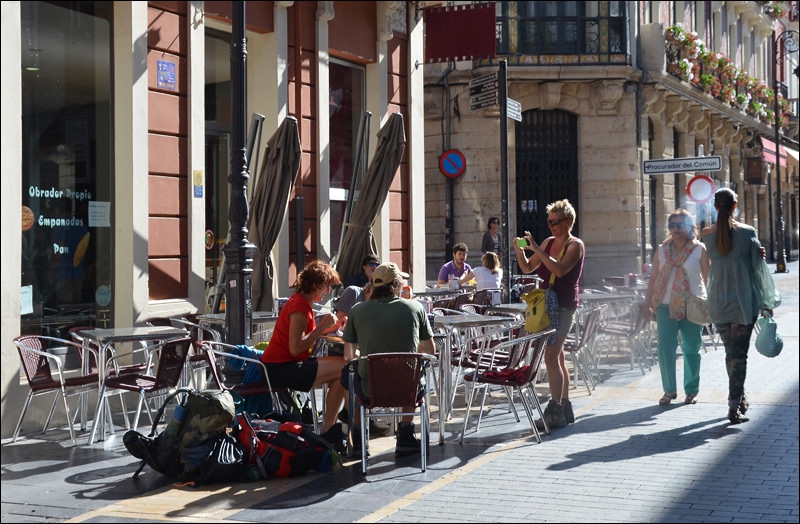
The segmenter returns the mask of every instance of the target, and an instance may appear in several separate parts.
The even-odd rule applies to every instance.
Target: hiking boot
[[[535,423],[537,430],[544,432],[545,428],[544,422],[545,420],[550,430],[563,427],[567,425],[567,421],[565,419],[563,408],[560,404],[550,401],[547,406],[544,412],[544,421],[541,419],[537,419]]]
[[[562,398],[561,404],[565,420],[567,424],[571,424],[575,422],[575,418],[572,405],[570,399]]]
[[[414,434],[414,424],[412,423],[406,424],[402,422],[397,432],[396,442],[395,455],[400,456],[406,456],[421,452],[421,442]]]

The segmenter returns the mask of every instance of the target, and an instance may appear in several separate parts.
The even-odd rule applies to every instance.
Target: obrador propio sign
[[[704,156],[702,157],[696,157],[665,159],[651,160],[643,161],[643,173],[651,175],[655,174],[687,172],[717,171],[721,170],[721,156]]]

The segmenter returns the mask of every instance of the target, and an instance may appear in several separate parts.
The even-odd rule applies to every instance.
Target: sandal
[[[696,398],[697,394],[687,394],[685,398],[684,403],[688,405],[691,404],[696,404],[697,402]]]
[[[665,393],[659,401],[659,405],[666,405],[670,404],[671,401],[676,399],[677,397],[677,393]]]
[[[749,418],[744,416],[737,408],[730,408],[727,417],[731,424],[739,424],[744,422],[748,422]]]

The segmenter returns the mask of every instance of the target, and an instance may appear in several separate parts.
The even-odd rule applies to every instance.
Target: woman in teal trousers
[[[694,221],[690,213],[684,209],[677,209],[668,218],[669,237],[658,247],[653,263],[653,269],[645,299],[644,321],[650,321],[655,314],[657,325],[659,366],[664,394],[659,401],[659,405],[666,405],[677,398],[676,357],[679,333],[684,361],[684,404],[695,404],[699,388],[699,382],[703,326],[690,322],[686,317],[686,303],[690,294],[706,298],[706,283],[710,264],[705,245],[697,240]]]

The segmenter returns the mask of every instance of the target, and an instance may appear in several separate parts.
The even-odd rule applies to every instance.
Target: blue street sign
[[[456,178],[464,173],[466,168],[466,161],[464,156],[460,151],[453,149],[447,151],[440,157],[439,166],[440,170],[444,175],[452,178]]]

